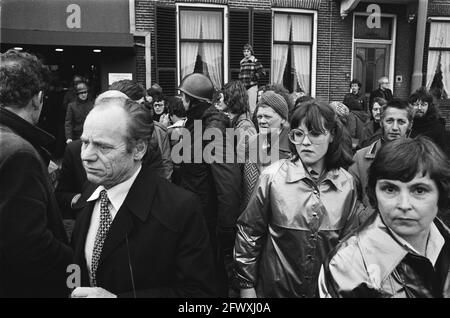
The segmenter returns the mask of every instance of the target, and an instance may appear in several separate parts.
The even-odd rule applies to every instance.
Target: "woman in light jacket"
[[[291,129],[289,133],[293,158],[280,160],[263,170],[256,188],[246,209],[238,220],[238,232],[235,244],[234,254],[237,278],[241,289],[241,297],[318,297],[317,280],[320,268],[327,255],[337,244],[340,238],[352,228],[358,225],[356,218],[356,193],[352,176],[344,168],[352,162],[350,139],[346,136],[347,132],[328,105],[312,101],[295,110],[291,119]]]
[[[414,139],[394,140],[381,148],[369,170],[368,192],[371,203],[377,210],[354,235],[350,235],[329,257],[325,263],[319,279],[321,297],[386,297],[405,298],[430,297],[435,298],[450,297],[450,230],[436,217],[440,209],[448,209],[450,201],[450,162],[443,152],[429,139],[425,137]]]

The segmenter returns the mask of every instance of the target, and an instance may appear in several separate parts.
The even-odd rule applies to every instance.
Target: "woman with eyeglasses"
[[[352,162],[350,141],[345,130],[332,109],[327,105],[312,101],[296,109],[291,118],[289,137],[293,158],[277,161],[262,171],[258,184],[250,199],[249,205],[237,221],[238,230],[234,253],[236,274],[241,290],[241,297],[318,297],[317,280],[322,263],[328,254],[349,230],[358,225],[357,214],[356,193],[352,176],[344,168]]]
[[[450,298],[450,231],[437,216],[441,211],[443,217],[450,204],[450,161],[442,151],[427,137],[419,137],[415,139],[398,139],[385,144],[377,154],[369,169],[368,193],[372,206],[377,210],[365,223],[336,248],[324,263],[319,280],[321,297],[423,298]]]

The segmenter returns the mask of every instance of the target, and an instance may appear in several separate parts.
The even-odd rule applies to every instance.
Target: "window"
[[[428,59],[426,83],[426,87],[438,98],[447,98],[450,94],[450,20],[444,21],[433,21],[430,25],[430,35]]]
[[[201,8],[196,7],[180,6],[179,11],[179,72],[180,80],[193,72],[202,73],[208,76],[211,80],[216,88],[222,88],[224,81],[224,45],[225,41],[224,26],[224,8],[209,7]]]
[[[244,44],[248,43],[252,45],[256,58],[262,63],[265,72],[268,76],[262,76],[258,81],[258,86],[263,86],[269,83],[272,43],[272,11],[255,10],[252,8],[244,9],[230,9],[229,16],[229,78],[233,80],[238,80],[240,71],[240,62],[243,57],[243,48]]]
[[[273,30],[272,69],[271,77],[273,83],[281,83],[290,91],[302,90],[307,94],[312,94],[312,67],[313,55],[314,33],[313,14],[289,13],[289,14],[277,11],[274,13]]]

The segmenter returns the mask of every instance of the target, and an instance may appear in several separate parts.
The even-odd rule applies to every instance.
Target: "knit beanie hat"
[[[334,101],[329,104],[329,105],[335,112],[339,117],[346,117],[349,115],[349,111],[348,107],[344,104],[340,102],[336,101]]]
[[[280,95],[276,93],[273,91],[265,91],[261,96],[261,98],[258,104],[258,106],[267,106],[271,108],[283,118],[283,119],[287,120],[288,118],[288,112],[289,112],[287,103],[285,99]]]

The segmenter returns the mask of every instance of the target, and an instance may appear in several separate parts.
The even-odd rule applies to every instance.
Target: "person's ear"
[[[33,110],[37,111],[41,109],[43,104],[44,95],[43,91],[39,91],[37,94],[32,97],[31,102],[33,109]]]
[[[134,158],[137,162],[138,161],[142,160],[147,151],[148,144],[143,140],[138,140],[135,147]]]

